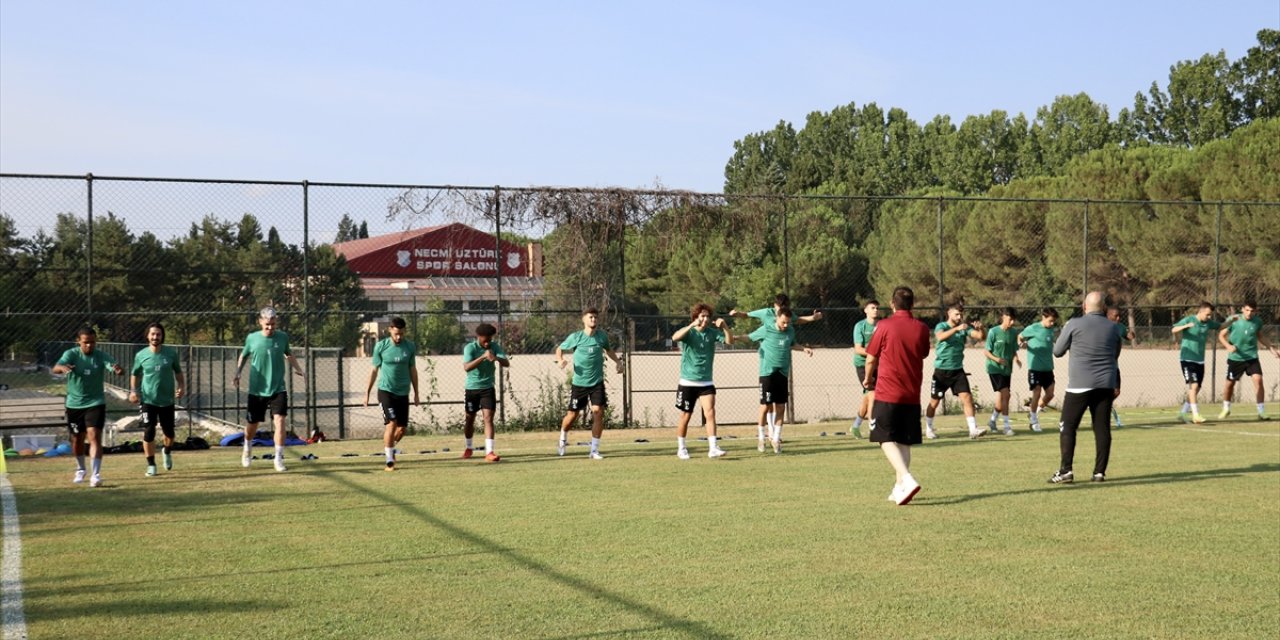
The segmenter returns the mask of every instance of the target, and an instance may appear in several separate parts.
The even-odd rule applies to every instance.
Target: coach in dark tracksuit
[[[1054,356],[1060,358],[1070,351],[1069,378],[1061,413],[1060,431],[1061,467],[1048,481],[1057,484],[1071,483],[1074,479],[1072,469],[1077,430],[1087,408],[1091,414],[1096,446],[1096,456],[1092,480],[1096,482],[1104,481],[1111,447],[1110,418],[1113,400],[1119,385],[1117,361],[1121,348],[1121,339],[1115,330],[1114,324],[1106,318],[1102,293],[1090,292],[1086,296],[1083,304],[1085,315],[1071,320],[1067,323],[1053,348]]]

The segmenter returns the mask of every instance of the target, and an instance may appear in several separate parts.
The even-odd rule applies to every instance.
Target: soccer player
[[[854,361],[855,369],[860,386],[867,378],[865,374],[866,348],[873,336],[878,318],[878,301],[872,299],[864,307],[865,318],[856,324],[853,331]],[[875,384],[876,380],[873,375],[870,379],[871,386],[863,386],[863,396],[860,404],[850,433],[856,438],[861,438],[860,425],[868,417],[875,398]]]
[[[715,408],[716,391],[712,373],[717,342],[731,345],[734,336],[723,318],[716,318],[714,323],[710,320],[713,310],[709,305],[698,303],[691,308],[692,323],[679,329],[671,338],[680,345],[681,353],[680,377],[676,393],[676,408],[681,412],[677,427],[677,457],[684,461],[690,458],[686,443],[687,429],[695,406],[700,404],[706,424],[709,447],[708,458],[719,458],[726,452],[718,447]]]
[[[1058,470],[1048,481],[1054,484],[1068,484],[1074,482],[1073,463],[1077,431],[1086,409],[1090,412],[1096,445],[1095,462],[1092,482],[1104,482],[1112,440],[1109,421],[1112,401],[1119,395],[1119,370],[1116,364],[1123,342],[1115,324],[1105,317],[1102,292],[1094,291],[1087,294],[1083,302],[1084,315],[1069,321],[1055,343],[1053,353],[1055,357],[1062,357],[1070,350],[1068,385],[1062,407],[1061,421],[1059,425],[1061,462]]]
[[[978,438],[986,433],[986,429],[977,426],[972,396],[966,373],[963,369],[964,350],[967,339],[982,340],[985,336],[981,323],[976,321],[971,324],[963,320],[963,308],[956,303],[947,309],[947,319],[937,324],[933,330],[937,343],[937,349],[931,386],[931,399],[926,411],[926,435],[930,440],[938,437],[933,425],[937,408],[948,390],[961,400],[966,418],[970,439]]]
[[[392,317],[388,329],[388,336],[377,343],[372,351],[372,365],[363,406],[368,406],[371,393],[376,381],[378,388],[377,400],[384,416],[384,450],[386,471],[395,471],[397,444],[404,435],[409,421],[409,392],[412,388],[414,405],[419,406],[418,375],[416,368],[416,344],[404,337],[406,324],[402,317]]]
[[[1114,323],[1116,332],[1124,344],[1131,344],[1134,338],[1134,333],[1121,318],[1120,310],[1114,306],[1108,306],[1106,312],[1106,316],[1108,320]],[[1117,409],[1113,403],[1111,411],[1115,429],[1119,429],[1124,428]],[[1117,369],[1115,393],[1116,400],[1120,393],[1121,381],[1117,359]]]
[[[994,433],[996,429],[997,417],[1003,415],[1003,434],[1013,435],[1009,414],[1010,385],[1014,366],[1023,365],[1017,353],[1018,347],[1017,336],[1013,330],[1016,312],[1011,306],[1002,310],[1000,325],[992,328],[988,331],[985,345],[986,369],[994,391],[997,395],[995,405],[987,428]]]
[[[776,312],[773,324],[763,325],[750,334],[751,341],[759,343],[759,364],[760,402],[769,420],[769,438],[775,453],[781,453],[785,405],[788,401],[788,380],[790,375],[792,350],[802,351],[812,358],[812,348],[795,344],[795,328],[791,325],[792,311],[784,306]],[[758,425],[758,450],[763,452],[765,448],[765,432],[763,426]]]
[[[476,414],[480,413],[484,422],[485,442],[485,461],[498,462],[500,457],[495,451],[495,439],[493,418],[496,407],[495,380],[495,362],[504,368],[509,366],[508,356],[499,344],[492,340],[498,330],[492,325],[482,322],[475,330],[476,339],[463,348],[463,369],[467,372],[465,384],[465,414],[464,431],[465,445],[462,458],[470,458],[474,452],[472,442]]]
[[[1258,357],[1258,345],[1266,346],[1275,356],[1280,357],[1280,351],[1266,341],[1262,334],[1263,322],[1257,315],[1257,303],[1251,300],[1242,305],[1240,312],[1231,319],[1231,325],[1220,330],[1218,336],[1219,342],[1229,353],[1227,357],[1228,370],[1223,392],[1223,408],[1218,417],[1223,420],[1230,415],[1231,402],[1233,398],[1235,382],[1246,375],[1254,381],[1258,416],[1260,420],[1266,420],[1265,407],[1265,398],[1261,367]]]
[[[108,353],[96,351],[96,332],[92,327],[84,326],[79,329],[77,335],[78,346],[70,348],[64,352],[51,370],[53,374],[67,375],[66,418],[77,468],[73,478],[73,483],[83,483],[86,474],[85,461],[86,451],[91,458],[92,472],[90,478],[90,487],[98,487],[102,485],[101,471],[102,453],[101,434],[105,427],[106,411],[104,388],[105,371],[109,369],[116,375],[122,375],[124,370]]]
[[[1187,387],[1187,398],[1179,414],[1179,418],[1183,423],[1192,422],[1198,425],[1205,422],[1198,409],[1198,395],[1204,376],[1204,362],[1206,342],[1223,325],[1213,319],[1214,307],[1210,302],[1202,302],[1194,315],[1190,315],[1176,322],[1171,330],[1172,334],[1180,338],[1180,365],[1183,377]]]
[[[759,320],[764,327],[774,325],[777,312],[783,308],[790,308],[789,296],[779,292],[775,297],[773,306],[769,308],[763,308],[745,313],[733,308],[729,313],[729,317],[742,318],[750,317]],[[762,432],[766,423],[772,425],[776,417],[768,413],[768,405],[762,404],[758,418],[758,426]],[[821,311],[815,311],[812,315],[793,318],[793,324],[797,326],[822,319],[823,315]],[[749,343],[753,342],[749,335],[740,334],[739,338],[741,342]],[[765,449],[760,445],[759,449],[762,453]]]
[[[878,443],[895,473],[895,484],[888,499],[900,506],[908,504],[922,488],[910,472],[911,446],[922,442],[920,428],[920,394],[923,377],[923,362],[930,349],[929,332],[926,325],[912,317],[914,294],[910,288],[898,287],[893,294],[891,303],[893,314],[880,323],[867,348],[867,359],[863,384],[867,387],[874,377],[877,387],[868,437],[873,442]]]
[[[604,459],[598,448],[603,430],[603,411],[608,402],[603,375],[603,363],[605,354],[616,363],[617,373],[622,373],[624,366],[610,345],[607,333],[598,329],[598,310],[590,307],[582,315],[583,329],[568,336],[556,349],[556,362],[563,370],[570,362],[564,358],[565,352],[572,352],[573,374],[567,413],[562,422],[558,446],[558,455],[563,456],[566,451],[568,434],[580,411],[590,405],[592,417],[592,434],[589,457],[595,460]]]
[[[246,338],[244,347],[238,360],[233,383],[236,388],[240,388],[241,372],[246,362],[250,364],[245,436],[241,465],[247,469],[251,465],[253,440],[259,426],[270,410],[274,425],[274,466],[277,472],[283,472],[287,470],[283,460],[283,453],[285,441],[285,419],[288,413],[288,400],[284,377],[286,362],[296,375],[303,376],[304,372],[290,350],[289,337],[285,332],[277,330],[278,317],[274,307],[264,307],[260,312],[259,320],[260,331],[250,333]]]
[[[185,380],[180,365],[180,356],[176,349],[164,345],[165,329],[160,323],[153,323],[147,326],[146,336],[149,345],[135,354],[132,370],[129,400],[133,403],[140,403],[140,414],[144,427],[143,450],[147,464],[145,475],[150,478],[157,474],[154,442],[158,423],[163,433],[162,462],[166,471],[173,468],[172,451],[175,435],[175,400],[184,394]]]
[[[1041,312],[1041,318],[1039,322],[1024,328],[1018,337],[1019,344],[1027,349],[1028,384],[1032,395],[1029,402],[1030,426],[1033,432],[1043,431],[1039,422],[1039,414],[1047,407],[1054,396],[1055,381],[1052,350],[1055,338],[1053,330],[1060,315],[1055,308],[1045,307]]]

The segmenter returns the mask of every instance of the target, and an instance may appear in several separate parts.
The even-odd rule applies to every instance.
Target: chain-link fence
[[[294,390],[294,430],[317,428],[346,437],[373,437],[382,430],[376,409],[363,406],[371,368],[368,355],[390,316],[404,316],[421,354],[421,395],[428,408],[415,413],[415,427],[440,430],[460,423],[463,388],[462,351],[479,322],[494,324],[513,364],[500,378],[499,424],[508,429],[553,428],[562,414],[567,381],[551,358],[561,339],[581,327],[581,310],[593,306],[628,369],[606,375],[614,425],[659,426],[673,424],[679,349],[669,340],[695,302],[709,303],[721,313],[765,307],[783,291],[802,316],[821,310],[823,319],[798,327],[798,340],[818,348],[813,357],[796,356],[791,413],[801,421],[851,416],[859,394],[852,365],[852,332],[866,301],[879,296],[886,313],[891,289],[905,283],[917,292],[917,315],[932,326],[951,303],[962,302],[969,316],[994,325],[1002,307],[1014,306],[1020,323],[1035,322],[1044,306],[1072,317],[1084,290],[1100,289],[1111,295],[1136,339],[1121,358],[1126,381],[1121,405],[1174,405],[1182,390],[1172,325],[1208,300],[1224,314],[1252,299],[1265,323],[1264,336],[1274,344],[1280,319],[1280,203],[838,196],[747,196],[660,191],[187,180],[0,174],[0,301],[0,343],[7,363],[36,362],[46,342],[72,339],[78,325],[94,325],[101,341],[134,347],[148,322],[163,321],[172,344],[184,345],[193,386],[188,405],[207,419],[238,423],[241,400],[227,375],[262,306],[275,305],[309,374],[301,396]],[[755,349],[740,343],[717,357],[718,414],[723,423],[755,421]],[[1206,403],[1220,389],[1226,355],[1213,344],[1210,353]],[[983,349],[973,344],[966,368],[983,382]],[[1280,377],[1275,359],[1262,358],[1272,398]],[[756,322],[734,319],[735,333],[747,334]]]

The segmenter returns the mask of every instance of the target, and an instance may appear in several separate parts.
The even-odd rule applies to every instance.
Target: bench
[[[0,432],[7,437],[21,431],[47,431],[51,429],[65,429],[66,422],[65,413],[65,401],[64,397],[26,390],[7,390],[0,393]]]

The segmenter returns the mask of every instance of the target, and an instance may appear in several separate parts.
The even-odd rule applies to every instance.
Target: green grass
[[[893,475],[879,452],[864,440],[816,434],[846,429],[845,424],[790,426],[783,456],[755,452],[754,429],[728,429],[728,459],[706,460],[706,443],[693,441],[694,460],[677,461],[670,429],[605,433],[603,462],[587,460],[582,446],[557,459],[552,433],[501,436],[501,464],[458,460],[460,438],[414,437],[402,443],[407,451],[453,447],[451,453],[403,456],[399,472],[383,473],[378,442],[325,443],[289,453],[317,452],[320,461],[292,461],[288,474],[276,474],[265,461],[241,470],[236,449],[177,454],[175,471],[146,480],[141,455],[108,456],[101,490],[71,485],[69,458],[9,460],[21,517],[26,615],[31,638],[100,637],[181,638],[713,638],[1271,637],[1280,623],[1280,422],[1231,421],[1186,427],[1168,423],[1169,413],[1128,411],[1114,444],[1109,483],[1053,487],[1045,482],[1058,463],[1057,432],[968,440],[956,418],[945,419],[942,438],[915,448],[913,469],[925,488],[909,507],[887,503]],[[1081,433],[1076,467],[1087,472],[1093,461],[1092,435]]]

